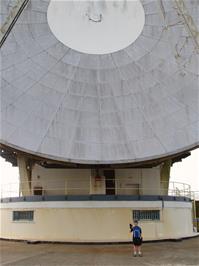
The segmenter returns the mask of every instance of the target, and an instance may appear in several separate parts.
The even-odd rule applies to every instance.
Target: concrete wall
[[[137,194],[137,193],[139,189],[139,194],[144,195],[153,195],[159,194],[160,188],[160,168],[158,167],[153,167],[155,168],[139,169],[116,169],[115,173],[116,175],[116,179],[119,179],[118,185],[119,189],[119,192],[121,192],[121,194]]]
[[[50,241],[95,242],[105,241],[109,242],[126,241],[131,241],[128,224],[132,221],[132,211],[138,209],[151,210],[160,209],[160,221],[144,221],[140,222],[143,232],[143,236],[145,240],[151,240],[177,238],[191,236],[193,235],[193,230],[191,208],[191,203],[183,202],[165,202],[162,209],[162,201],[150,202],[139,201],[123,202],[113,202],[33,202],[1,203],[1,238],[12,239],[22,239]],[[30,222],[17,222],[12,221],[12,210],[34,210],[34,221]]]
[[[41,186],[43,189],[45,194],[49,195],[68,194],[78,195],[83,194],[106,194],[105,182],[105,178],[103,175],[103,169],[99,169],[99,174],[100,178],[96,178],[95,172],[90,169],[47,169],[42,167],[38,165],[34,165],[32,172],[32,188]],[[149,195],[154,194],[159,194],[160,190],[160,170],[159,166],[154,168],[146,169],[115,169],[115,178],[116,194],[145,194]]]
[[[42,186],[43,189],[45,194],[50,195],[73,194],[74,195],[86,194],[89,194],[90,181],[90,177],[91,173],[90,169],[47,169],[42,167],[38,165],[35,165],[32,172],[32,188]]]

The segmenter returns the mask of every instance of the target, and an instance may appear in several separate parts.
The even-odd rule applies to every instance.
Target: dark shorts
[[[136,246],[140,246],[142,243],[142,238],[133,238],[133,244]]]

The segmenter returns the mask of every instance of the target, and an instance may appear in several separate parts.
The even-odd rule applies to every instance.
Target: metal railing
[[[31,182],[11,183],[7,184],[1,186],[1,198],[10,197],[17,197],[33,195],[96,195],[94,194],[103,195],[144,195],[160,195],[179,196],[186,197],[194,199],[199,198],[199,193],[191,191],[190,185],[184,183],[176,182],[161,182],[158,184],[156,184],[152,187],[141,186],[140,184],[136,184],[132,181],[123,179],[124,178],[116,179],[107,179],[103,178],[99,180],[93,180],[89,179],[85,180],[81,179],[60,180],[56,180],[42,181],[34,180]]]

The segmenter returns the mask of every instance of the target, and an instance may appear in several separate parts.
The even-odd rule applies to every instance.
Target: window
[[[13,221],[33,221],[34,215],[34,211],[13,211]]]
[[[160,220],[160,211],[158,210],[134,210],[133,213],[133,220]]]
[[[33,189],[34,195],[43,195],[43,188],[39,186],[34,187],[34,191]]]

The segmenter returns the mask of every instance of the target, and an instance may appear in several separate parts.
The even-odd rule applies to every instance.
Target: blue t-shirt
[[[141,238],[142,231],[140,227],[138,226],[134,226],[131,230],[133,238]]]

